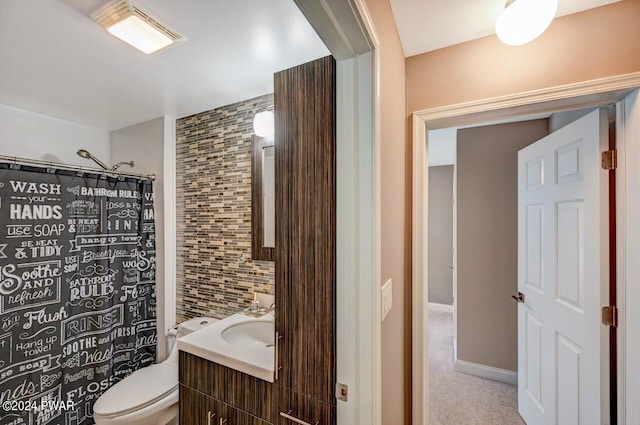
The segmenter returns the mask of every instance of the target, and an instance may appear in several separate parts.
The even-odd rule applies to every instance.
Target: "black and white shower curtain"
[[[93,424],[92,407],[96,399],[111,386],[137,369],[154,363],[156,354],[155,238],[152,182],[129,178],[118,178],[60,170],[0,163],[0,402],[0,425],[13,425],[84,425]]]

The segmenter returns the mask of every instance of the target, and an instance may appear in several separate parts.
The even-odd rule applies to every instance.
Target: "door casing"
[[[428,302],[427,244],[428,238],[428,130],[489,122],[563,110],[587,108],[620,102],[628,94],[640,86],[640,72],[636,72],[572,84],[414,112],[412,116],[412,403],[412,425],[428,425],[428,392],[427,341],[428,317],[426,313]],[[627,190],[621,189],[628,169],[621,163],[616,173],[622,177],[618,179],[618,234],[624,234],[624,196]],[[624,379],[618,379],[618,424],[624,424],[625,396]],[[628,272],[626,276],[619,274],[618,293],[619,316],[625,316],[624,306],[625,282],[632,278]],[[624,140],[624,132],[618,131],[617,143],[621,156],[630,143],[640,144],[637,140]],[[625,342],[621,342],[618,354],[618,376],[624,378],[625,371],[621,359],[625,358]],[[618,270],[625,265],[624,242],[620,237],[618,243]],[[618,335],[626,335],[624,319],[619,321]],[[619,114],[618,119],[622,120],[624,116]],[[640,244],[640,239],[635,244]]]

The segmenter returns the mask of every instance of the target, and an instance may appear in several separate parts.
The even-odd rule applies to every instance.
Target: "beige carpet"
[[[454,371],[453,348],[453,318],[452,313],[429,311],[429,405],[430,425],[523,425],[524,421],[520,417],[517,411],[517,387],[502,383],[484,379]]]

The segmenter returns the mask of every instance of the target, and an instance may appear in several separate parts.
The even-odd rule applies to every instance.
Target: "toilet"
[[[169,357],[163,362],[139,369],[109,389],[98,398],[93,407],[93,417],[96,425],[156,425],[177,424],[179,393],[178,366],[179,351],[176,342],[178,338],[215,323],[217,319],[206,317],[198,317],[184,322],[177,326],[177,331],[172,329],[169,333],[172,348]]]

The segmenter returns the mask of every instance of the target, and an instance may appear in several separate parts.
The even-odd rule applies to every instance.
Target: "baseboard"
[[[453,313],[453,305],[442,304],[438,303],[433,303],[429,302],[428,305],[428,309],[432,311],[436,311],[443,312]]]
[[[518,381],[518,376],[517,372],[507,370],[460,360],[456,359],[454,366],[454,370],[464,373],[480,377],[513,385],[517,385]]]

